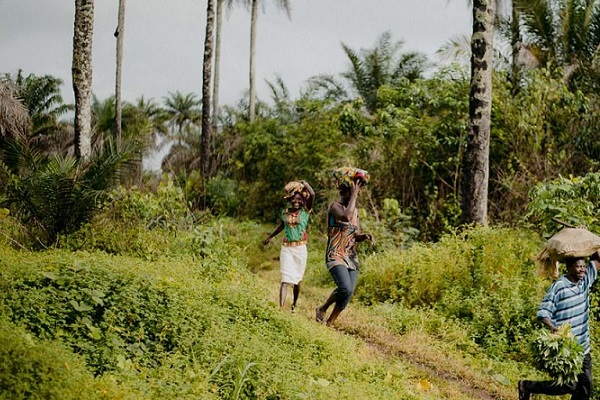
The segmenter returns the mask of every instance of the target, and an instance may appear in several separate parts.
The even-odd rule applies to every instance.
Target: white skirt
[[[307,262],[307,245],[302,245],[300,246],[292,246],[290,247],[282,246],[280,254],[280,269],[282,276],[281,281],[282,283],[297,284],[302,281]]]

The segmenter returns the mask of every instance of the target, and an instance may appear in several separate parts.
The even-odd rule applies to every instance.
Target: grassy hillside
[[[540,239],[526,232],[498,229],[480,229],[461,235],[449,235],[435,245],[418,245],[408,250],[373,253],[362,248],[363,268],[356,297],[333,329],[314,322],[314,309],[333,288],[322,261],[324,238],[316,232],[311,235],[309,264],[297,313],[277,307],[279,279],[277,244],[264,249],[258,244],[271,227],[225,220],[211,220],[190,230],[139,230],[148,240],[114,231],[112,240],[137,244],[112,254],[99,250],[109,235],[96,225],[73,241],[81,250],[57,249],[35,252],[14,249],[3,243],[0,249],[0,318],[2,366],[0,388],[3,398],[81,398],[82,390],[88,398],[125,399],[332,399],[515,399],[517,379],[540,377],[527,363],[526,343],[532,331],[532,306],[537,304],[546,284],[535,276],[532,259]]]

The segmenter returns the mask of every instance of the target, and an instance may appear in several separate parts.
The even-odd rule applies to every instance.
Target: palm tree
[[[513,87],[513,93],[517,92],[522,68],[524,64],[520,57],[522,46],[522,38],[520,30],[520,16],[519,12],[521,5],[531,0],[494,0],[495,14],[495,28],[500,35],[507,39],[510,44],[510,71],[509,78]],[[447,41],[436,53],[442,60],[454,59],[462,62],[469,63],[471,54],[471,35],[458,35]],[[500,46],[494,48],[493,60],[495,68],[502,65],[504,49]],[[473,3],[469,0],[468,4],[471,8]]]
[[[159,140],[165,139],[168,135],[168,129],[166,125],[166,112],[156,104],[152,99],[147,100],[142,96],[135,104],[127,105],[125,112],[125,120],[129,122],[129,115],[132,114],[134,115],[133,121],[143,121],[142,124],[148,127],[147,132],[147,152],[149,153],[160,149]],[[131,113],[127,110],[132,109]]]
[[[518,4],[524,44],[541,66],[554,65],[564,67],[564,81],[584,90],[595,90],[585,82],[577,84],[579,80],[589,78],[596,80],[599,73],[597,62],[600,48],[600,0],[537,0],[535,1],[520,1]]]
[[[473,0],[473,33],[471,43],[471,79],[469,101],[469,132],[467,136],[467,146],[463,163],[463,177],[462,218],[463,223],[470,223],[487,224],[487,211],[489,172],[489,149],[491,118],[492,94],[492,86],[493,40],[495,5],[494,0]]]
[[[114,35],[116,38],[116,72],[115,95],[115,123],[117,144],[120,145],[122,134],[122,111],[121,96],[122,64],[123,48],[124,34],[125,12],[126,0],[119,0],[118,17],[118,23]]]
[[[236,2],[243,4],[249,0],[216,0],[215,31],[214,54],[213,92],[212,102],[213,106],[212,110],[213,110],[212,124],[213,128],[213,135],[217,130],[219,111],[219,98],[220,76],[220,65],[221,43],[223,16],[223,7],[226,6],[229,11]]]
[[[212,105],[212,133],[216,134],[218,126],[219,104],[220,68],[221,38],[223,15],[223,10],[224,0],[216,0],[215,30],[214,53],[214,65],[213,82]],[[229,1],[230,4],[232,0]]]
[[[207,0],[207,17],[204,49],[203,62],[203,76],[202,99],[202,122],[201,159],[201,170],[203,177],[207,177],[209,168],[210,150],[210,140],[212,136],[211,129],[212,128],[210,119],[211,117],[210,111],[211,69],[212,65],[213,43],[214,11],[214,0]]]
[[[190,128],[177,144],[175,144],[170,148],[168,153],[162,161],[162,169],[178,175],[190,173],[191,171],[201,169],[201,155],[199,151],[202,139],[200,130],[196,128]]]
[[[73,46],[72,72],[75,103],[75,124],[74,128],[75,156],[79,159],[88,157],[92,154],[91,139],[91,97],[92,75],[92,47],[94,16],[94,0],[75,0],[75,12]]]
[[[165,118],[170,126],[171,136],[177,138],[177,142],[181,142],[181,138],[185,135],[185,131],[199,122],[201,113],[199,107],[200,103],[195,94],[191,93],[184,95],[178,91],[174,93],[169,93],[169,96],[164,99],[164,108]]]
[[[21,133],[19,137],[10,136],[22,143],[26,142],[44,154],[59,154],[66,155],[73,146],[73,129],[71,123],[59,119],[74,108],[69,104],[64,104],[61,91],[62,80],[49,75],[39,76],[32,74],[25,76],[20,69],[14,76],[6,74],[0,81],[3,86],[11,88],[13,95],[8,97],[19,100],[19,107],[23,108],[27,114],[28,125],[25,130],[20,129]],[[19,118],[14,118],[2,122],[9,123],[19,122]]]
[[[422,53],[416,52],[402,52],[401,49],[403,45],[402,41],[392,41],[391,32],[384,32],[377,40],[374,48],[357,51],[342,43],[343,49],[350,62],[348,70],[342,73],[341,77],[349,84],[351,92],[356,96],[361,97],[368,111],[372,113],[377,109],[377,91],[384,85],[394,85],[405,79],[411,81],[421,78],[428,64],[426,56]],[[310,85],[312,90],[325,92],[325,98],[348,98],[348,93],[344,84],[339,82],[334,76],[322,75],[311,79]]]
[[[70,123],[59,119],[74,108],[71,104],[64,104],[61,92],[62,80],[49,75],[39,76],[32,74],[24,76],[20,69],[14,77],[7,76],[18,88],[18,95],[27,109],[31,120],[29,139],[32,145],[46,154],[66,154],[73,143],[72,127]]]
[[[164,125],[164,112],[152,101],[147,101],[142,97],[134,104],[123,101],[122,134],[120,145],[128,148],[131,156],[131,168],[128,172],[127,183],[141,185],[142,171],[142,163],[143,157],[148,155],[157,148],[157,136],[166,136],[166,131]],[[93,141],[95,148],[100,148],[115,142],[116,134],[116,128],[114,122],[114,114],[115,102],[112,96],[100,102],[94,95],[92,105],[92,117],[94,134]]]
[[[69,111],[72,107],[64,103],[61,93],[60,87],[64,82],[60,79],[49,75],[39,76],[32,74],[25,77],[21,69],[14,77],[7,76],[6,79],[12,81],[18,88],[18,95],[22,100],[32,119],[32,123],[31,130],[32,136],[49,134],[51,130],[55,129],[59,118]]]
[[[350,69],[341,75],[348,80],[357,93],[363,99],[368,110],[372,112],[376,109],[377,91],[382,85],[393,85],[403,78],[412,81],[421,77],[427,65],[426,55],[416,52],[399,52],[404,42],[400,41],[392,42],[391,32],[384,32],[378,39],[374,49],[362,50],[358,53],[346,45],[342,44],[345,53],[350,61]]]
[[[26,146],[10,146],[11,158],[18,160],[21,167],[19,172],[11,175],[0,173],[0,184],[5,188],[5,196],[2,200],[2,206],[8,207],[15,216],[20,219],[33,239],[43,246],[54,244],[62,233],[70,233],[78,229],[89,220],[110,188],[117,184],[122,170],[127,166],[130,156],[126,149],[118,149],[114,146],[107,146],[102,153],[93,155],[88,158],[78,160],[70,156],[43,156]]]
[[[250,45],[250,57],[249,80],[249,96],[248,115],[248,119],[251,123],[254,120],[256,112],[256,53],[256,34],[258,15],[259,0],[244,0],[249,2],[251,8]],[[274,0],[277,6],[286,12],[286,13],[290,18],[291,6],[289,0]]]

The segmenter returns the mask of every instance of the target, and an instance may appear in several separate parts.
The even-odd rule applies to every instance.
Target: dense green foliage
[[[543,234],[548,237],[557,232],[557,224],[551,218],[556,218],[574,226],[585,225],[594,232],[599,224],[597,211],[600,206],[600,175],[595,172],[579,177],[560,177],[547,183],[539,184],[531,190],[527,216],[528,220],[540,227]]]
[[[93,216],[93,212],[99,207],[99,202],[108,189],[117,182],[119,173],[123,171],[129,156],[127,151],[108,147],[103,153],[81,162],[72,157],[55,156],[45,157],[25,144],[13,143],[10,159],[13,163],[5,163],[0,158],[0,186],[5,194],[1,204],[9,209],[18,217],[29,233],[32,242],[42,246],[47,246],[55,243],[59,235],[74,232]]]
[[[386,37],[373,49],[364,49],[361,54],[351,52],[364,70],[359,74],[367,83],[349,92],[368,87],[369,106],[364,98],[336,97],[315,89],[313,81],[306,92],[293,100],[282,81],[272,84],[273,104],[259,103],[257,118],[251,124],[245,119],[245,103],[235,107],[224,107],[219,130],[212,139],[210,173],[206,178],[198,173],[200,133],[197,99],[193,94],[174,93],[165,98],[163,106],[141,99],[137,103],[124,105],[124,137],[131,146],[129,162],[136,167],[120,182],[140,184],[139,170],[142,154],[147,154],[158,137],[172,141],[173,147],[161,166],[184,191],[186,202],[193,209],[207,210],[214,214],[274,221],[279,205],[274,203],[287,180],[307,179],[317,191],[316,211],[319,216],[325,208],[334,191],[330,181],[330,170],[341,165],[354,165],[368,170],[373,178],[368,191],[368,215],[386,214],[394,200],[398,205],[395,218],[402,216],[402,229],[408,232],[406,240],[435,240],[459,225],[462,167],[468,121],[468,98],[469,78],[466,70],[456,65],[440,68],[426,78],[418,74],[405,77],[391,66],[398,61],[411,63],[413,54],[400,53],[390,37]],[[561,70],[548,68],[521,72],[517,90],[502,69],[495,72],[493,94],[489,211],[493,223],[519,224],[525,212],[529,191],[538,184],[562,176],[582,176],[597,167],[600,151],[597,144],[600,124],[595,94],[574,90],[565,84]],[[113,100],[94,100],[94,122],[98,133],[97,146],[113,136]],[[35,107],[36,119],[54,118],[54,110]],[[368,62],[388,63],[387,72],[368,69]],[[29,76],[30,84],[40,86],[49,79]],[[358,85],[355,79],[347,79],[349,86]],[[48,147],[37,147],[47,153]],[[395,243],[403,246],[404,239]]]
[[[462,164],[468,120],[468,75],[459,67],[440,69],[429,79],[399,80],[392,85],[380,87],[377,92],[377,108],[370,114],[364,113],[364,102],[360,99],[339,104],[330,100],[319,101],[305,97],[279,102],[269,115],[249,124],[234,118],[226,125],[219,141],[220,153],[229,155],[210,189],[210,202],[218,212],[269,219],[274,218],[272,199],[279,197],[281,188],[287,181],[301,178],[310,181],[321,199],[334,197],[328,171],[341,164],[352,164],[368,170],[373,178],[369,188],[368,214],[382,214],[386,200],[397,200],[400,212],[410,220],[410,227],[417,229],[421,240],[435,240],[458,225],[460,212]],[[524,75],[523,86],[514,95],[512,87],[499,72],[494,82],[493,124],[490,157],[491,161],[489,202],[491,218],[497,223],[518,224],[525,212],[529,192],[537,183],[553,179],[558,175],[584,175],[597,165],[598,122],[594,96],[569,91],[558,74],[543,70],[534,70]],[[327,203],[317,202],[317,207],[324,207]]]
[[[127,398],[124,394],[110,378],[94,378],[93,374],[88,370],[84,362],[70,350],[63,345],[56,341],[37,340],[31,333],[2,319],[0,323],[0,360],[0,399],[80,399],[83,392],[88,399],[104,399]]]
[[[79,232],[61,237],[60,243],[68,248],[37,253],[10,249],[11,241],[4,235],[0,263],[0,310],[3,328],[14,338],[9,346],[20,348],[29,343],[16,363],[24,365],[22,381],[37,379],[39,386],[27,385],[27,390],[45,394],[45,379],[31,378],[43,370],[49,379],[66,380],[60,394],[48,394],[49,398],[67,397],[81,385],[89,385],[97,396],[133,398],[238,398],[259,399],[282,398],[329,398],[335,394],[344,398],[428,398],[405,384],[413,375],[402,364],[390,365],[356,353],[355,343],[340,339],[339,334],[297,316],[282,314],[252,271],[264,271],[270,268],[258,244],[268,228],[249,222],[212,218],[192,213],[185,205],[183,191],[165,178],[155,194],[119,189],[109,194],[107,205]],[[419,333],[444,342],[452,357],[472,357],[492,369],[500,386],[509,387],[530,358],[526,350],[537,329],[534,323],[535,310],[548,283],[536,277],[533,259],[543,239],[525,230],[482,228],[443,235],[436,244],[415,244],[401,251],[392,239],[403,226],[394,204],[387,204],[386,224],[378,224],[365,214],[365,225],[378,226],[383,239],[387,230],[390,239],[373,249],[360,248],[363,265],[354,307],[362,302],[382,327],[402,337]],[[305,285],[329,290],[331,280],[321,262],[322,241],[318,232],[312,231],[310,270]],[[57,351],[57,361],[40,365],[38,343],[48,351]],[[66,378],[61,367],[65,361],[81,371]],[[3,215],[2,233],[14,232],[9,216]]]
[[[400,53],[401,44],[384,33],[373,48],[357,51],[343,44],[350,68],[336,76],[316,76],[297,99],[292,99],[281,78],[271,84],[272,105],[259,101],[255,120],[247,121],[247,103],[224,107],[210,144],[212,154],[205,176],[199,173],[201,135],[199,102],[196,94],[171,93],[159,104],[141,99],[123,106],[123,142],[114,143],[114,99],[93,99],[94,157],[77,162],[71,156],[72,126],[60,119],[69,108],[59,96],[61,81],[53,77],[18,74],[5,80],[15,86],[0,101],[10,100],[15,112],[29,112],[25,128],[0,130],[0,321],[0,398],[79,398],[85,390],[86,398],[321,399],[333,398],[408,399],[470,396],[436,391],[408,358],[374,357],[357,344],[360,336],[372,347],[386,345],[384,353],[407,352],[388,343],[415,337],[444,350],[434,364],[469,358],[473,381],[507,390],[524,374],[536,374],[527,367],[529,343],[537,343],[536,355],[548,357],[549,335],[536,340],[535,310],[549,282],[536,277],[534,259],[545,239],[559,228],[553,217],[598,231],[600,136],[597,53],[599,9],[596,2],[544,0],[531,5],[515,1],[516,30],[542,68],[527,70],[497,64],[494,72],[490,164],[489,213],[495,227],[459,227],[462,169],[468,125],[469,76],[465,68],[453,64],[424,75],[428,62],[421,53]],[[353,305],[372,319],[346,328],[347,337],[276,308],[265,285],[277,251],[259,247],[264,222],[274,222],[283,206],[282,188],[289,180],[306,179],[317,192],[311,235],[310,269],[304,284],[320,296],[330,290],[331,279],[322,264],[327,204],[338,196],[331,180],[331,169],[348,164],[369,170],[372,180],[358,201],[364,230],[375,235],[377,245],[359,249],[363,267]],[[142,180],[142,160],[155,146],[159,138],[172,145],[158,175]],[[593,342],[596,335],[600,298],[595,287],[591,296]],[[547,363],[537,365],[554,376]]]
[[[344,341],[335,340],[318,327],[298,323],[282,315],[273,304],[265,304],[263,289],[257,287],[254,278],[222,254],[219,258],[222,268],[217,275],[206,270],[220,267],[184,257],[149,263],[134,258],[105,256],[98,254],[49,251],[42,255],[20,253],[3,248],[2,269],[2,314],[16,324],[23,325],[36,340],[52,340],[57,346],[59,342],[85,357],[88,372],[116,380],[122,390],[137,398],[232,398],[235,391],[240,390],[240,398],[329,398],[334,395],[350,398],[353,394],[372,399],[393,397],[399,392],[408,395],[396,380],[388,382],[387,375],[402,377],[404,373],[401,368],[365,362],[355,355],[353,346]],[[41,372],[33,367],[31,377],[23,373],[28,380]],[[36,359],[25,358],[14,362],[31,363]],[[42,389],[28,388],[42,394]],[[363,380],[366,373],[370,382]]]
[[[529,334],[534,326],[534,315],[546,284],[537,277],[533,257],[541,245],[539,238],[525,231],[482,228],[444,236],[434,245],[415,245],[405,251],[389,251],[369,257],[364,263],[369,266],[363,272],[357,295],[361,300],[370,303],[391,301],[400,303],[407,307],[417,307],[432,308],[445,317],[466,323],[472,339],[492,356],[501,357],[511,356],[517,359],[523,359]]]

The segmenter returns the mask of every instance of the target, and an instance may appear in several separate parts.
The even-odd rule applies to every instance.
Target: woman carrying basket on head
[[[334,176],[340,196],[340,200],[331,204],[328,213],[328,240],[326,252],[326,265],[337,287],[331,294],[323,305],[316,307],[316,319],[319,323],[325,320],[327,311],[330,306],[335,304],[334,308],[326,322],[328,326],[332,325],[340,314],[347,306],[355,290],[359,267],[356,249],[356,244],[368,240],[373,243],[373,238],[371,234],[363,234],[360,229],[358,213],[356,206],[357,199],[362,188],[367,184],[369,177],[367,171],[349,167],[343,167],[334,171]]]
[[[285,194],[284,198],[289,202],[288,207],[282,210],[279,223],[273,232],[264,239],[263,244],[267,245],[273,237],[284,231],[284,235],[280,255],[281,282],[279,296],[279,304],[282,309],[285,305],[288,285],[293,285],[293,295],[292,312],[295,311],[300,292],[300,285],[306,268],[307,258],[307,235],[306,230],[309,222],[309,218],[314,202],[315,194],[311,186],[305,180],[289,182],[284,188]]]

